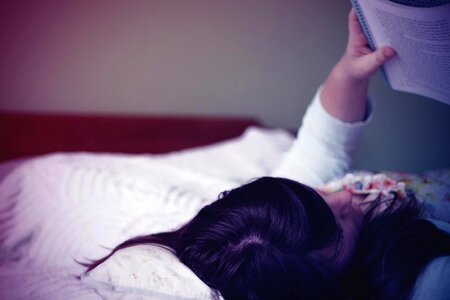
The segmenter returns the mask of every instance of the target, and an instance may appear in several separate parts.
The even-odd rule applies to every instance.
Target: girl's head
[[[181,261],[192,269],[202,280],[213,288],[219,290],[226,299],[337,299],[336,273],[347,261],[341,257],[351,254],[352,238],[356,239],[359,212],[349,204],[345,194],[326,195],[322,196],[313,189],[309,187],[288,179],[265,177],[222,194],[217,201],[203,208],[194,219],[178,230],[169,245],[173,248]],[[347,240],[344,235],[350,235],[351,239]]]
[[[344,193],[322,195],[310,187],[288,179],[267,177],[263,177],[240,187],[221,194],[218,200],[205,207],[189,222],[176,231],[159,233],[130,239],[119,245],[107,256],[86,266],[91,270],[106,260],[116,251],[123,248],[146,243],[154,243],[172,248],[179,259],[207,284],[228,299],[341,299],[336,275],[348,263],[358,236],[358,228],[362,218],[362,212],[353,205],[351,195]]]

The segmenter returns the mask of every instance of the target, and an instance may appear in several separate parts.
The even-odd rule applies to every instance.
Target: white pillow
[[[193,299],[220,299],[221,297],[202,281],[169,250],[157,245],[139,245],[119,250],[107,260],[81,277],[82,281],[96,288],[98,293],[108,299]]]

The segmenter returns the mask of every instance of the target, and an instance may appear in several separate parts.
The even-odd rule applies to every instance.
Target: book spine
[[[360,24],[363,31],[365,35],[370,47],[372,51],[376,51],[376,47],[373,39],[368,26],[365,20],[364,15],[357,0],[350,0]],[[387,86],[391,86],[389,82],[389,79],[383,67],[381,67],[380,70],[381,73],[385,83]]]
[[[362,11],[359,5],[358,0],[350,0],[360,24],[363,31],[366,37],[370,47],[372,51],[376,50],[375,44],[371,35],[370,32],[369,28],[366,22]]]

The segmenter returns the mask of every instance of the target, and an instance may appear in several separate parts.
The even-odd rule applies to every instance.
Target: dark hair
[[[409,299],[412,295],[416,281],[419,275],[433,258],[445,255],[450,255],[450,235],[439,229],[431,222],[421,219],[423,208],[416,200],[412,194],[405,200],[394,199],[383,212],[377,213],[381,204],[380,199],[370,207],[364,218],[360,233],[360,237],[351,263],[344,277],[344,291],[352,300],[363,299],[368,300]]]
[[[215,290],[220,292],[225,299],[340,299],[336,276],[329,265],[336,256],[342,241],[342,236],[332,212],[319,194],[311,188],[297,182],[283,178],[263,177],[220,195],[218,200],[202,208],[192,220],[177,230],[168,232],[134,238],[124,242],[115,248],[110,255],[89,265],[89,270],[94,268],[120,249],[140,244],[154,243],[172,249],[182,262],[186,265],[204,282]],[[328,262],[313,253],[331,245],[336,245],[335,255]]]

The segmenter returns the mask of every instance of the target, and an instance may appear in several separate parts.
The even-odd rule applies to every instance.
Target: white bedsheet
[[[70,154],[58,153],[18,162],[16,168],[11,168],[11,164],[0,164],[0,279],[0,299],[100,299],[100,295],[91,287],[83,285],[77,278],[85,269],[75,261],[99,258],[107,254],[113,246],[133,236],[174,229],[188,220],[204,205],[216,199],[219,193],[260,176],[268,175],[279,162],[283,154],[292,144],[293,137],[284,131],[255,128],[250,128],[239,138],[209,146],[161,155],[125,155],[74,153]]]

